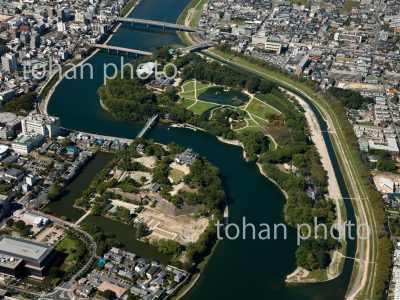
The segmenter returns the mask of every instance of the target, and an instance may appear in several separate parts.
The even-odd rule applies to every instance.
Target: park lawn
[[[260,125],[256,123],[253,119],[249,118],[248,120],[247,118],[248,124],[248,126],[260,126]]]
[[[60,252],[61,252],[68,256],[66,257],[62,266],[60,267],[65,271],[67,271],[75,265],[77,261],[76,262],[77,258],[75,254],[75,253],[78,247],[80,246],[78,241],[66,235],[56,246],[55,249]]]
[[[205,89],[205,88],[209,87],[209,84],[205,84],[200,82],[201,81],[196,81],[196,88],[197,90],[201,89]]]
[[[232,126],[233,130],[238,130],[243,128],[247,126],[247,123],[245,122],[241,122],[243,123],[232,123]]]
[[[182,86],[183,91],[185,92],[189,91],[193,91],[195,87],[194,81],[192,80],[190,81],[186,81]]]
[[[245,128],[240,129],[240,132],[248,131],[251,132],[262,132],[262,128],[261,127],[257,125],[258,126],[243,127]]]
[[[262,103],[266,106],[265,108],[268,114],[281,114],[281,112],[273,106],[272,105],[261,100],[255,97],[254,100],[258,100],[258,102]],[[267,99],[269,98],[267,97],[266,97]]]
[[[218,104],[206,102],[202,102],[198,101],[198,102],[189,108],[193,113],[201,115],[207,111],[212,108],[220,106]]]
[[[276,114],[278,113],[275,109],[259,100],[257,98],[253,98],[248,105],[246,109],[250,114],[257,116],[263,119],[265,119],[267,114]]]
[[[179,94],[180,97],[182,98],[186,98],[195,99],[195,92],[194,90],[192,91],[184,92]]]
[[[187,108],[195,103],[195,100],[186,98],[185,98],[181,100],[181,105],[186,108]]]
[[[178,183],[183,180],[184,176],[185,176],[184,172],[181,171],[176,169],[171,169],[169,173],[169,175],[172,179],[174,184],[175,183]]]
[[[258,126],[264,126],[268,124],[268,120],[264,119],[256,118],[258,117],[253,116],[254,120],[260,125]]]

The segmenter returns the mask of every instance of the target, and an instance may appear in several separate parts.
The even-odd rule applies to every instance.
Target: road
[[[45,298],[50,299],[72,299],[70,298],[60,298],[61,294],[65,297],[67,297],[69,288],[76,282],[76,278],[80,277],[83,272],[92,264],[93,260],[97,258],[97,253],[96,255],[97,248],[96,244],[91,235],[79,228],[79,225],[68,222],[51,215],[46,214],[40,211],[30,210],[34,213],[47,218],[55,224],[65,227],[73,231],[75,231],[84,236],[88,244],[88,248],[90,256],[86,263],[82,266],[80,270],[71,277],[69,281],[65,283],[60,287],[56,289],[56,291],[46,295]]]

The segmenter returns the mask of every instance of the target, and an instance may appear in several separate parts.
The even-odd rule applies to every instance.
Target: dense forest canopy
[[[354,91],[335,87],[332,87],[328,89],[328,93],[335,97],[337,99],[341,102],[343,106],[349,109],[359,109],[364,108],[369,104],[373,103],[374,102],[372,98],[362,96],[359,92]]]

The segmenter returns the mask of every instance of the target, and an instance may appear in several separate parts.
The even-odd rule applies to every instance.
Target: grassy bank
[[[207,53],[219,59],[224,60],[233,65],[247,70],[251,72],[278,83],[282,86],[292,90],[294,89],[310,99],[316,106],[325,119],[330,120],[335,132],[331,137],[342,171],[344,177],[350,194],[353,198],[357,198],[353,203],[356,215],[360,218],[360,214],[363,214],[361,220],[365,218],[371,227],[372,235],[369,241],[370,245],[358,245],[358,250],[357,254],[360,255],[360,246],[363,247],[369,256],[369,262],[377,262],[377,264],[369,264],[370,269],[367,274],[365,289],[359,291],[363,297],[379,298],[389,277],[389,272],[391,252],[390,242],[383,226],[385,220],[385,216],[382,206],[382,202],[380,194],[375,190],[370,178],[370,170],[362,163],[357,144],[351,125],[348,121],[345,111],[339,102],[333,99],[329,100],[324,97],[314,88],[310,82],[302,82],[278,71],[268,69],[267,67],[242,57],[236,57],[232,54],[217,50],[207,51]],[[352,284],[361,284],[355,282],[356,272],[353,271]],[[356,262],[354,270],[358,267]],[[365,199],[369,201],[362,201]]]
[[[125,16],[129,13],[132,8],[137,2],[139,0],[130,0],[123,8],[121,11],[121,15],[124,16]]]

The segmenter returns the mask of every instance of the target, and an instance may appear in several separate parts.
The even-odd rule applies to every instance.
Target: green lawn
[[[121,15],[124,16],[130,11],[133,6],[137,1],[138,0],[130,0],[123,8],[121,12]]]
[[[78,240],[74,239],[67,235],[56,245],[55,249],[60,252],[61,252],[68,256],[66,257],[62,266],[60,267],[65,271],[67,271],[75,265],[77,261],[76,251],[79,246],[80,246]]]
[[[247,126],[247,123],[245,122],[241,123],[233,123],[232,126],[233,130],[238,130],[243,128]]]
[[[240,132],[247,131],[253,132],[257,132],[262,131],[262,128],[257,125],[256,126],[258,127],[253,127],[253,124],[252,126],[251,124],[252,127],[246,127],[240,130]]]
[[[264,126],[268,124],[268,120],[264,119],[256,118],[258,117],[253,116],[253,117],[256,122],[257,123],[261,126]]]
[[[190,107],[189,109],[195,113],[200,115],[204,113],[210,109],[216,107],[220,106],[219,105],[214,103],[202,102],[197,102],[197,103]]]
[[[342,11],[347,12],[351,12],[351,10],[355,7],[359,7],[360,3],[361,2],[351,0],[347,0],[343,5],[342,7]]]
[[[204,89],[210,86],[208,84],[204,84],[199,81],[196,81],[196,87],[197,91],[200,89]],[[199,95],[199,92],[198,93]]]
[[[182,98],[186,98],[195,99],[195,91],[193,91],[195,90],[191,91],[180,93],[180,97]]]
[[[186,98],[184,99],[182,99],[180,103],[181,103],[181,105],[185,107],[186,108],[187,108],[191,105],[195,103],[195,100]]]
[[[195,87],[193,79],[192,81],[185,82],[182,86],[183,91],[185,92],[194,90]]]
[[[169,173],[169,175],[172,179],[174,183],[178,183],[183,180],[184,176],[185,176],[184,172],[181,171],[176,169],[171,169]]]
[[[275,109],[259,100],[257,98],[253,98],[248,105],[246,109],[249,113],[257,116],[261,118],[265,119],[267,114],[275,114],[279,113]]]
[[[259,126],[258,122],[257,124],[253,119],[248,119],[248,126]]]

